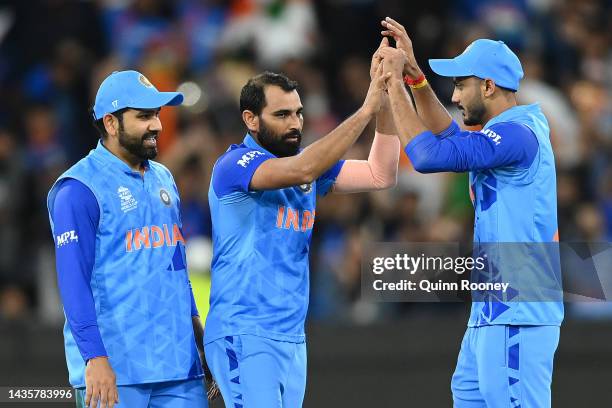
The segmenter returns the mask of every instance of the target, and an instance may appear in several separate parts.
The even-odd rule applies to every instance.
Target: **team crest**
[[[139,80],[141,84],[148,88],[149,88],[153,87],[152,83],[143,75],[141,75],[143,74],[139,75]]]
[[[305,183],[307,184],[302,184],[298,186],[301,191],[305,194],[307,194],[311,192],[312,188],[312,183]]]
[[[161,189],[160,192],[160,198],[163,203],[167,206],[170,206],[171,202],[171,198],[170,195],[165,189]]]

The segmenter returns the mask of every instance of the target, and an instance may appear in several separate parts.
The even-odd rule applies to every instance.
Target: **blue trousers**
[[[118,386],[119,400],[119,404],[115,405],[116,408],[208,408],[208,403],[202,378],[178,381]],[[85,403],[86,389],[76,389],[76,399],[78,408],[85,407]]]
[[[226,408],[298,408],[302,406],[305,392],[306,380],[306,344],[279,341],[252,335],[229,336],[216,340],[205,345],[206,360],[215,380],[218,383]]]
[[[559,326],[522,326],[494,325],[467,329],[462,342],[456,369],[452,378],[451,386],[455,408],[551,408],[551,393],[550,388],[552,379],[554,355],[558,344],[560,330]]]

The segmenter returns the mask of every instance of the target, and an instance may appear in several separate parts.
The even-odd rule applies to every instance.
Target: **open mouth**
[[[143,139],[143,145],[146,147],[156,147],[157,145],[157,137],[155,136],[149,136]]]
[[[285,135],[284,140],[287,142],[295,144],[295,143],[299,143],[301,140],[301,135],[297,134],[296,134]]]

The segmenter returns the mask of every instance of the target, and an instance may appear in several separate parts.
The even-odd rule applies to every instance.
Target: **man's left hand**
[[[382,56],[383,72],[386,73],[391,73],[392,77],[402,79],[403,75],[403,69],[406,62],[406,57],[405,53],[401,50],[394,48],[390,47],[386,47],[379,50],[378,53]]]

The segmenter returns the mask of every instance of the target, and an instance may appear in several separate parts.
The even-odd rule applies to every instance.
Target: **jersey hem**
[[[134,385],[153,384],[165,382],[183,381],[204,378],[204,374],[199,374],[199,375],[184,377],[186,378],[174,378],[155,380],[147,380],[136,382],[117,382],[115,386],[129,386]],[[71,387],[76,389],[85,388],[86,386],[85,384],[73,385],[71,383]]]
[[[250,335],[264,338],[277,341],[293,343],[301,343],[305,342],[305,335],[288,335],[280,333],[268,332],[241,331],[239,332],[223,332],[217,335],[212,335],[207,338],[205,334],[204,344],[209,344],[214,342],[225,337],[230,336]]]
[[[501,322],[481,324],[473,324],[468,323],[466,327],[474,328],[479,327],[494,326],[498,325],[521,326],[561,326],[563,322],[544,322],[540,323],[528,322],[522,321],[524,322],[518,321],[520,322]]]

